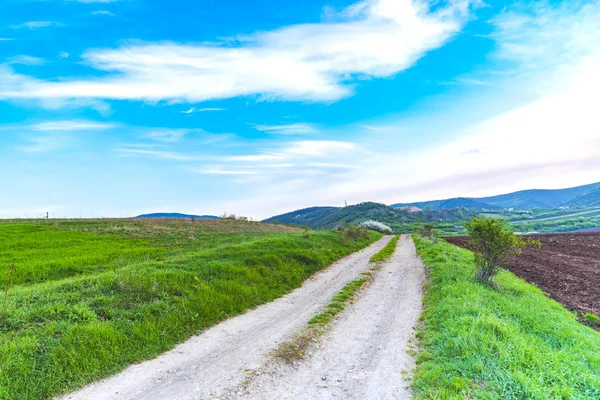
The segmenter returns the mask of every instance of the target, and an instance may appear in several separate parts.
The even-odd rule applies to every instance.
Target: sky
[[[531,188],[562,188],[600,181],[600,1],[531,1],[283,0],[2,0],[0,35],[0,218],[37,217],[49,212],[51,217],[126,217],[148,212],[177,212],[220,215],[227,212],[259,219],[305,207],[374,201],[388,204],[462,196],[484,196]]]

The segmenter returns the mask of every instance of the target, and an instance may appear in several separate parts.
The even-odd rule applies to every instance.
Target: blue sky
[[[600,129],[597,94],[600,88],[600,1],[547,2],[366,0],[362,1],[320,0],[195,1],[123,0],[3,0],[0,21],[0,217],[35,217],[47,211],[58,217],[126,216],[158,210],[208,214],[234,213],[259,218],[313,205],[338,205],[368,201],[391,203],[457,196],[481,196],[528,188],[559,188],[600,181]]]

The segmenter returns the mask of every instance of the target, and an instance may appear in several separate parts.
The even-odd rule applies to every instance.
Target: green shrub
[[[522,249],[529,245],[535,245],[540,246],[540,243],[532,240],[524,240],[522,237],[514,235],[504,220],[500,219],[473,217],[471,221],[464,224],[470,236],[469,248],[475,253],[475,261],[477,269],[476,274],[476,279],[481,282],[489,284],[502,267],[504,268],[512,263],[516,257],[521,253]]]
[[[365,229],[355,226],[345,226],[347,227],[338,228],[338,230],[342,235],[348,239],[354,240],[363,238],[367,236],[369,232]]]

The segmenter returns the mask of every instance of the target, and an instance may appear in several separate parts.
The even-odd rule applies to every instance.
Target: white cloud
[[[101,15],[114,16],[115,14],[107,10],[97,10],[90,13],[93,15]]]
[[[48,81],[34,80],[13,74],[10,87],[0,84],[0,98],[80,98],[191,102],[251,95],[259,95],[267,99],[276,99],[329,102],[351,95],[354,77],[388,77],[410,67],[428,51],[443,45],[459,31],[468,17],[469,1],[452,1],[444,8],[437,5],[432,11],[424,1],[396,0],[364,0],[342,11],[335,22],[297,25],[237,38],[238,45],[213,43],[201,45],[182,45],[173,43],[134,45],[108,50],[90,50],[82,56],[88,64],[99,70],[111,72],[107,77],[83,80],[74,78],[60,81]]]
[[[20,55],[18,56],[12,57],[7,60],[8,65],[9,64],[14,64],[31,65],[29,66],[38,65],[42,65],[45,63],[44,59],[36,57],[34,57],[26,55]]]
[[[65,0],[68,1],[72,1],[77,2],[90,4],[95,3],[111,3],[116,2],[121,0]]]
[[[63,120],[59,121],[50,121],[24,126],[23,128],[35,131],[89,131],[102,130],[114,128],[117,124],[83,120]]]
[[[282,135],[289,135],[306,134],[315,133],[318,131],[312,125],[303,123],[294,123],[296,124],[273,125],[253,125],[255,129],[269,134]]]
[[[353,143],[337,141],[292,141],[272,145],[270,149],[264,150],[255,154],[219,157],[212,160],[221,163],[205,165],[201,167],[191,168],[190,171],[200,174],[242,176],[250,175],[254,177],[254,182],[261,182],[265,184],[293,179],[312,177],[333,178],[345,175],[356,168],[353,166],[334,162],[330,160],[350,155],[355,156],[363,151]]]
[[[215,168],[211,168],[201,169],[203,168],[193,170],[191,171],[202,174],[217,175],[258,175],[261,173],[255,169],[248,169],[228,170],[222,169],[219,167]]]
[[[232,156],[222,155],[215,155],[213,149],[207,148],[202,145],[213,142],[206,142],[195,143],[201,145],[197,147],[186,145],[186,149],[193,149],[196,153],[188,152],[184,153],[176,151],[161,149],[154,149],[137,145],[128,145],[115,149],[115,153],[125,156],[143,156],[183,163],[180,167],[190,172],[205,175],[217,175],[235,177],[253,177],[253,182],[266,184],[280,180],[298,179],[302,177],[313,177],[330,178],[338,176],[347,175],[356,169],[356,166],[333,161],[341,156],[361,154],[362,150],[354,144],[346,142],[332,141],[298,141],[278,143],[270,143],[268,148],[253,154]]]
[[[65,51],[59,53],[58,58],[67,58],[71,55],[67,52],[63,52]]]
[[[258,154],[231,156],[226,158],[226,160],[236,162],[263,162],[282,161],[300,158],[329,158],[336,157],[359,150],[355,144],[349,142],[337,141],[328,141],[307,140],[303,141],[286,142],[277,147]]]
[[[210,108],[197,108],[193,107],[186,110],[180,112],[184,114],[189,114],[199,112],[209,112],[220,111],[224,111],[227,109],[223,108],[218,108],[214,107]]]
[[[556,62],[561,62],[567,59],[575,59],[594,54],[600,44],[600,22],[599,18],[600,6],[599,1],[584,2],[575,1],[559,3],[552,5],[546,2],[539,2],[527,5],[519,4],[496,17],[492,20],[495,30],[492,36],[498,43],[497,57],[516,61],[520,64],[532,68],[547,67],[556,68]]]
[[[163,142],[179,142],[183,137],[192,131],[189,129],[166,129],[162,128],[160,129],[156,129],[144,134],[143,137],[153,140]]]
[[[0,41],[11,41],[15,39],[12,38],[4,38],[0,37]]]
[[[185,155],[180,153],[170,151],[154,150],[147,150],[136,148],[128,148],[125,147],[116,149],[114,151],[123,155],[142,155],[149,156],[165,160],[170,160],[186,162],[195,161],[199,161],[205,159],[202,157]]]
[[[52,21],[29,21],[21,24],[13,25],[11,27],[16,29],[20,28],[24,28],[35,29],[53,26],[60,26],[64,24],[58,22]]]

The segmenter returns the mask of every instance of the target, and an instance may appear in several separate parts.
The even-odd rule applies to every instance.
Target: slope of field
[[[553,298],[571,309],[582,313],[590,312],[600,316],[600,232],[587,232],[583,233],[536,235],[529,237],[542,243],[541,249],[533,248],[525,249],[514,265],[508,268],[514,274],[536,285]],[[467,246],[468,238],[464,237],[447,238],[448,242],[465,247]]]
[[[142,260],[137,253],[118,263],[101,258],[80,264],[74,276],[45,282],[41,279],[8,287],[8,297],[0,299],[0,399],[38,399],[47,398],[117,372],[129,364],[155,357],[191,335],[222,320],[279,297],[302,283],[305,278],[339,258],[363,247],[381,236],[372,232],[360,237],[353,237],[341,232],[302,232],[293,228],[259,223],[242,223],[227,221],[132,220],[128,221],[82,221],[23,223],[0,223],[0,235],[6,247],[23,239],[16,233],[28,229],[37,229],[47,236],[47,243],[69,232],[84,242],[88,240],[110,247],[106,240],[118,239],[108,253],[130,248],[152,252]],[[44,260],[48,245],[15,262],[16,271],[30,269]],[[62,262],[69,266],[77,253],[66,252]],[[53,268],[66,270],[57,258]],[[57,241],[56,246],[65,246],[64,242]]]
[[[541,290],[514,276],[511,272],[503,271],[497,277],[497,289],[492,289],[474,281],[474,263],[472,253],[444,242],[436,244],[424,239],[415,238],[417,249],[427,267],[429,279],[424,301],[423,325],[418,334],[421,339],[421,352],[418,356],[414,385],[416,398],[441,399],[600,399],[600,334],[578,322],[575,316],[558,303],[546,297]]]
[[[388,225],[397,233],[411,233],[415,226],[427,222],[436,223],[438,229],[448,234],[462,231],[462,227],[458,226],[462,222],[477,214],[476,212],[459,209],[415,212],[397,209],[378,203],[367,202],[345,207],[315,207],[299,210],[269,218],[264,221],[303,226],[307,226],[313,229],[332,229],[350,224],[358,224],[366,220],[373,219]]]

